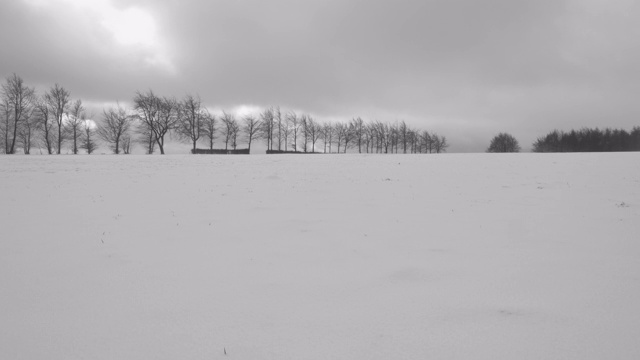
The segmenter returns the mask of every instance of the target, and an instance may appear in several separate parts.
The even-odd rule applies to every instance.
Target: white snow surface
[[[0,156],[0,359],[552,359],[640,359],[640,153],[611,153],[607,154],[460,154],[426,155],[76,156]]]

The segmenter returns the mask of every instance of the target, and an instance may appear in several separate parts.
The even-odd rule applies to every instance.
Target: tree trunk
[[[5,149],[5,154],[8,154],[9,152],[9,145],[8,136],[9,130],[8,132],[9,120],[9,115],[7,114],[4,115],[6,116],[5,123],[5,129],[6,127],[5,134],[5,143],[4,141]]]
[[[48,127],[46,123],[45,125],[45,141],[48,153],[50,156],[52,153],[51,142],[49,137],[50,137],[49,133],[50,129]]]
[[[61,131],[61,126],[59,123],[58,128],[58,146],[57,153],[58,155],[61,154],[61,144],[62,140]]]
[[[14,114],[14,122],[13,137],[11,146],[9,154],[14,154],[15,152],[15,145],[17,134],[17,128],[19,117],[17,109],[16,110]]]
[[[155,143],[153,137],[153,132],[150,131],[149,138],[148,146],[147,150],[147,154],[151,155],[154,151]]]
[[[162,137],[158,136],[156,136],[156,141],[159,147],[161,155],[165,155],[164,150],[163,142],[164,144],[163,138],[164,134]]]

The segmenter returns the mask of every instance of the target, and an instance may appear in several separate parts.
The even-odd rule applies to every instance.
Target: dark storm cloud
[[[197,92],[210,106],[231,107],[244,104],[263,106],[274,104],[306,111],[320,117],[345,119],[355,116],[383,120],[406,120],[414,125],[447,134],[455,151],[482,150],[493,133],[507,130],[520,138],[526,148],[536,136],[553,129],[589,126],[632,127],[640,112],[636,101],[640,77],[637,67],[640,51],[637,44],[640,28],[634,20],[640,12],[635,1],[515,1],[511,0],[465,1],[332,1],[99,1],[104,5],[123,11],[133,6],[148,12],[156,22],[158,45],[121,47],[101,24],[101,12],[74,5],[77,1],[55,0],[57,7],[33,5],[39,1],[8,1],[0,16],[3,47],[2,74],[20,73],[27,81],[45,83],[60,82],[79,95],[101,102],[128,99],[135,90],[151,88],[163,94],[180,96],[186,92]],[[6,30],[16,28],[23,30],[18,33]]]
[[[175,41],[193,69],[207,69],[202,78],[206,83],[221,79],[223,84],[234,84],[233,93],[242,91],[253,97],[268,97],[272,101],[291,99],[306,106],[345,106],[372,105],[384,107],[396,104],[404,106],[418,98],[442,97],[449,99],[462,83],[500,86],[545,81],[545,77],[556,76],[564,70],[557,63],[555,16],[563,9],[554,2],[519,3],[511,1],[460,2],[450,1],[405,1],[383,2],[358,1],[280,2],[231,2],[225,6],[211,6],[210,11],[191,14],[192,8],[187,6],[174,9],[172,13],[184,11]],[[534,61],[536,66],[523,66]]]
[[[117,50],[113,39],[106,29],[97,23],[99,14],[89,12],[64,1],[42,1],[45,5],[15,0],[10,0],[3,5],[0,21],[2,42],[5,46],[3,53],[3,61],[0,69],[3,75],[15,72],[32,84],[41,84],[45,87],[57,82],[70,89],[73,95],[96,101],[113,101],[129,98],[138,85],[144,87],[156,76],[165,77],[162,72],[145,64],[143,60],[147,52],[143,49],[130,48],[125,51]]]

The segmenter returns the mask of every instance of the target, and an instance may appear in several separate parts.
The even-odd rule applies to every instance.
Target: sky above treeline
[[[15,72],[40,92],[57,82],[99,114],[102,108],[119,102],[126,105],[137,91],[153,90],[156,94],[181,98],[187,93],[199,95],[207,108],[245,113],[273,105],[308,114],[321,121],[346,121],[358,116],[366,120],[405,121],[411,126],[444,134],[451,144],[450,152],[485,151],[492,136],[499,132],[510,132],[527,151],[534,139],[554,129],[566,130],[583,127],[611,127],[629,129],[640,124],[640,0],[386,0],[227,0],[2,0],[0,7],[0,76],[5,78]]]

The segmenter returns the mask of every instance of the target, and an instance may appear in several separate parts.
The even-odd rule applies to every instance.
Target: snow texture
[[[519,154],[248,156],[1,156],[0,166],[0,359],[523,359],[640,359],[640,153],[612,154]]]

